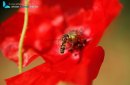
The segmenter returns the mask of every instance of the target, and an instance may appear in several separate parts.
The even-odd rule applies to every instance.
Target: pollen
[[[60,53],[64,53],[65,50],[69,50],[67,51],[72,52],[75,50],[80,50],[86,45],[87,41],[83,34],[80,32],[76,30],[73,30],[67,33],[62,36],[62,41],[60,49]]]

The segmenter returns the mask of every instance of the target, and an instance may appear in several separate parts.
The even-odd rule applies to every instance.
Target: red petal
[[[24,45],[23,49],[25,50],[24,53],[29,55],[25,57],[27,58],[22,60],[24,60],[27,62],[23,64],[25,65],[23,66],[27,65],[27,63],[30,63],[30,58],[31,60],[35,59],[35,58],[33,54],[42,53],[46,52],[47,51],[51,48],[53,41],[55,37],[51,37],[55,35],[54,34],[51,20],[47,18],[44,18],[44,17],[32,14],[30,14],[29,17],[29,21],[27,33],[25,37]],[[19,38],[21,33],[23,22],[23,18],[24,14],[22,13],[17,12],[17,13],[12,16],[12,17],[8,19],[4,22],[1,24],[0,31],[0,50],[2,50],[3,54],[8,58],[16,62],[18,62],[18,56],[17,58]],[[28,48],[33,50],[34,51],[28,54]],[[23,58],[25,58],[24,56]],[[33,56],[30,56],[31,55]]]
[[[86,9],[90,9],[92,6],[94,0],[70,0],[72,1],[68,0],[65,1],[61,0],[52,0],[54,1],[48,0],[43,0],[43,4],[50,6],[53,6],[58,4],[65,13],[74,13],[74,12],[79,10],[80,9],[85,8]]]
[[[60,66],[59,64],[59,68],[65,67],[64,70],[66,70],[66,75],[65,73],[66,77],[65,75],[65,81],[72,82],[72,83],[76,83],[78,85],[91,85],[92,82],[94,78],[96,78],[97,75],[99,71],[101,65],[103,61],[104,56],[104,52],[102,48],[100,47],[96,47],[92,49],[87,50],[89,49],[85,48],[82,55],[81,60],[79,63],[74,65],[75,64],[67,64],[71,62],[67,62],[63,64],[65,65],[60,64],[62,65]],[[63,65],[69,66],[67,67],[69,68],[67,68]]]
[[[18,41],[16,40],[12,37],[9,38],[9,37],[5,39],[3,43],[2,43],[0,48],[5,57],[6,57],[13,61],[17,64],[18,64]],[[23,67],[26,66],[30,63],[31,63],[31,61],[35,59],[35,58],[39,56],[39,54],[34,51],[34,50],[30,48],[28,49],[23,49]]]
[[[93,48],[95,49],[91,49],[86,47],[83,52],[83,53],[82,57],[83,55],[82,60],[84,60],[80,62],[85,62],[87,61],[84,61],[88,59],[89,61],[88,68],[87,66],[88,70],[89,78],[92,80],[96,78],[98,74],[99,70],[104,59],[104,51],[102,47],[98,46],[98,47]]]
[[[92,8],[88,9],[90,10],[81,9],[76,13],[73,14],[66,17],[68,28],[66,29],[67,31],[74,30],[80,30],[84,32],[84,33],[87,37],[88,38],[92,41],[92,44],[96,45],[99,41],[101,37],[104,32],[104,31],[107,27],[112,21],[119,13],[122,7],[120,3],[119,4],[119,0],[95,0],[93,3]]]
[[[90,51],[87,49],[84,50],[83,56],[82,60],[78,63],[74,63],[70,56],[65,60],[56,64],[47,64],[47,63],[36,67],[31,70],[28,71],[14,77],[10,78],[6,80],[7,84],[8,85],[23,85],[26,81],[26,85],[43,85],[55,85],[59,82],[61,81],[70,82],[79,85],[91,85],[92,80],[96,77],[97,74],[103,59],[104,53],[104,52],[101,47],[96,47]]]
[[[23,73],[14,77],[7,79],[6,80],[7,85],[24,85],[26,82],[26,85],[49,85],[47,84],[46,84],[46,80],[48,80],[48,77],[51,75],[49,74],[51,69],[49,64],[44,64],[39,66],[38,66],[34,68],[33,69]]]
[[[46,63],[47,64],[43,64],[34,68],[33,69],[23,73],[14,77],[6,79],[6,81],[7,85],[22,85],[26,83],[26,85],[56,85],[57,83],[62,77],[61,75],[62,73],[55,71],[52,69],[51,65]]]

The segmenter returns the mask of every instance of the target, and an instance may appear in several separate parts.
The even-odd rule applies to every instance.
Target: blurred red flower
[[[117,16],[121,9],[121,5],[118,0],[70,0],[63,1],[61,0],[39,0],[37,4],[39,5],[39,7],[33,9],[29,8],[29,20],[27,33],[25,37],[24,45],[23,50],[23,66],[27,65],[37,57],[39,56],[43,57],[44,60],[45,58],[46,63],[21,74],[15,77],[8,79],[7,80],[7,84],[10,85],[22,85],[22,84],[26,83],[26,85],[54,85],[56,84],[60,81],[71,82],[80,85],[91,85],[92,80],[95,78],[98,73],[98,71],[103,60],[104,53],[101,47],[96,47],[104,31],[114,18]],[[8,58],[12,60],[17,63],[18,63],[18,58],[17,54],[18,50],[18,44],[23,23],[23,17],[24,15],[23,10],[25,9],[21,9],[11,17],[2,23],[0,27],[0,48],[3,54]],[[87,43],[82,50],[75,51],[71,53],[66,50],[64,54],[61,54],[59,50],[61,45],[59,44],[63,41],[56,41],[63,35],[73,30],[80,31],[81,31],[87,41]],[[33,3],[33,0],[30,0],[30,3]]]

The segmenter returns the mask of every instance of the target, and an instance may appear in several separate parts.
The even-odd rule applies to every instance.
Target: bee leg
[[[65,47],[65,45],[61,45],[60,52],[60,53],[64,53]]]
[[[74,44],[73,43],[69,49],[69,52],[73,52],[74,48]]]

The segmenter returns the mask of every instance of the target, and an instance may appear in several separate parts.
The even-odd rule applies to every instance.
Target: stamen
[[[87,42],[85,37],[84,37],[83,33],[80,33],[80,32],[76,30],[73,30],[68,33],[63,35],[62,40],[61,48],[60,52],[63,53],[64,53],[65,49],[66,51],[67,44],[69,47],[68,51],[71,52],[73,52],[75,50],[80,50],[85,46]]]
[[[26,8],[25,9],[24,22],[22,31],[21,36],[19,42],[18,56],[18,61],[19,59],[18,64],[18,69],[20,74],[22,71],[22,51],[24,39],[26,33],[28,21],[28,0],[25,0],[25,6]]]

